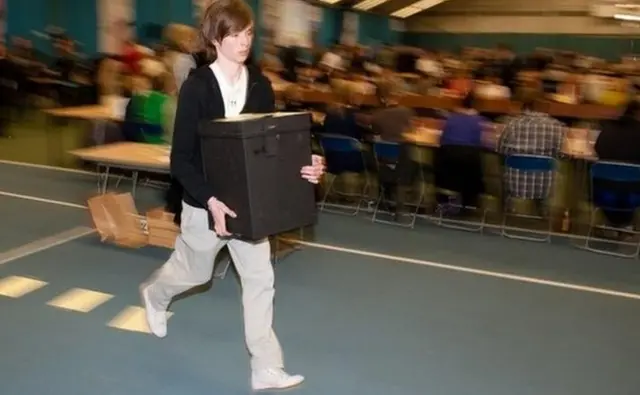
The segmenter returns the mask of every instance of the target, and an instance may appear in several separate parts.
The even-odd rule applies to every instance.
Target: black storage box
[[[314,224],[316,220],[316,209],[314,185],[303,179],[300,173],[301,167],[311,164],[311,118],[309,113],[275,113],[271,114],[248,114],[201,123],[199,130],[201,141],[204,172],[206,180],[213,188],[215,196],[238,215],[235,219],[227,217],[227,230],[237,237],[250,240],[256,240]]]

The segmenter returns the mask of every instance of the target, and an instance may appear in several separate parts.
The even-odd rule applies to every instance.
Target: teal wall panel
[[[319,44],[324,47],[330,47],[336,43],[339,42],[341,34],[343,13],[341,9],[337,8],[324,7],[322,10],[322,17],[319,29]]]
[[[377,46],[391,42],[391,35],[390,20],[387,16],[365,13],[360,13],[358,20],[358,43],[367,46]]]
[[[64,29],[68,34],[72,38],[80,43],[78,50],[81,52],[91,56],[97,52],[97,42],[98,38],[97,33],[98,17],[97,2],[89,0],[57,0],[59,4],[61,12],[57,12],[58,25]]]
[[[253,12],[254,18],[254,40],[252,50],[254,59],[259,59],[262,53],[263,42],[264,34],[264,30],[262,24],[260,23],[261,19],[261,0],[246,0]]]
[[[88,0],[7,0],[7,36],[10,41],[12,37],[21,37],[32,40],[34,47],[38,50],[48,54],[52,52],[51,44],[48,40],[33,34],[34,31],[44,32],[48,26],[57,26],[65,30],[71,38],[81,43],[79,51],[92,55],[96,52],[97,44],[97,2]]]
[[[169,14],[168,22],[184,24],[191,25],[195,22],[194,14],[194,4],[192,0],[169,0],[168,3]],[[156,3],[161,3],[163,0],[157,0]]]
[[[7,0],[6,5],[7,9],[6,28],[6,33],[7,39],[10,43],[12,37],[20,37],[32,40],[35,48],[40,51],[50,53],[50,45],[48,41],[38,38],[32,34],[32,30],[42,31],[53,21],[49,11],[49,0],[32,0],[28,1],[22,0]],[[40,12],[34,12],[34,10],[40,10]]]

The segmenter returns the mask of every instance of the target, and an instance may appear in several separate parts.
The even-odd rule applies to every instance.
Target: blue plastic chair
[[[397,221],[384,220],[379,218],[379,214],[381,213],[380,206],[383,202],[387,203],[386,199],[387,193],[385,188],[385,184],[398,185],[398,179],[396,167],[400,158],[401,148],[400,144],[394,142],[382,141],[378,141],[373,143],[373,148],[378,174],[378,197],[376,201],[372,218],[372,222],[383,223],[414,228],[417,217],[417,214],[424,196],[423,182],[421,182],[418,200],[413,212],[408,213],[410,218],[409,224]],[[402,213],[397,213],[397,215],[402,215]]]
[[[514,170],[530,175],[551,175],[551,181],[549,189],[542,198],[547,201],[552,197],[554,190],[554,184],[557,165],[556,159],[549,156],[521,154],[512,154],[505,157],[505,171]],[[518,231],[518,234],[510,232],[507,226],[508,218],[511,216],[523,218],[544,219],[545,216],[511,213],[511,205],[515,197],[509,194],[507,185],[508,181],[503,176],[503,180],[505,195],[505,211],[503,214],[503,220],[501,234],[505,237],[524,240],[542,242],[551,242],[552,218],[551,213],[547,211],[548,221],[548,226],[547,231],[542,237],[534,236],[532,232],[528,232]],[[528,233],[532,234],[530,237],[523,234]]]
[[[370,187],[369,179],[366,173],[366,165],[363,154],[361,143],[357,140],[353,138],[341,135],[329,134],[319,134],[318,139],[325,158],[326,167],[326,171],[334,176],[331,179],[320,204],[320,210],[341,214],[353,215],[354,216],[358,214],[363,206],[363,202]],[[354,194],[335,191],[335,183],[336,179],[346,173],[356,173],[364,176],[365,180],[363,187],[358,193]],[[343,206],[331,205],[335,208],[328,208],[327,199],[332,192],[345,196],[356,197],[358,200],[356,207],[351,211]]]
[[[640,184],[640,165],[619,162],[603,161],[592,164],[590,174],[591,192],[591,201],[593,205],[590,214],[589,230],[583,248],[590,251],[608,255],[632,258],[637,257],[640,253],[640,240],[632,244],[633,252],[629,254],[613,251],[606,249],[594,247],[593,242],[596,238],[593,234],[595,229],[615,230],[634,235],[639,235],[638,231],[607,225],[596,225],[599,211],[605,211],[634,214],[640,206],[640,193],[629,191],[623,191],[603,188],[595,185],[597,180],[610,182],[614,184]],[[623,244],[616,240],[608,240],[598,239],[599,242],[606,244]]]
[[[374,152],[375,156],[378,163],[386,163],[394,166],[398,162],[400,155],[400,145],[397,143],[385,141],[378,141],[373,144]]]

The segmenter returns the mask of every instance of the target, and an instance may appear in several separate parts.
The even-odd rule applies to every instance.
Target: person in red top
[[[454,76],[449,82],[447,88],[454,93],[457,97],[466,97],[471,91],[473,86],[473,82],[470,77],[469,73],[464,69],[460,69],[455,72]]]
[[[124,65],[124,69],[125,73],[129,73],[134,75],[141,73],[141,68],[140,63],[143,58],[143,54],[139,50],[136,43],[132,40],[128,40],[124,42],[122,51],[121,60]]]

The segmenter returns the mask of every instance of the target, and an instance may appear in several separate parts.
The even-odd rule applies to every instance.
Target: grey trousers
[[[251,356],[251,366],[253,370],[272,368],[283,368],[283,358],[281,348],[273,329],[274,273],[270,257],[270,245],[267,239],[255,243],[234,239],[221,239],[208,227],[208,215],[206,210],[193,207],[182,202],[183,209],[181,219],[181,233],[176,240],[175,249],[170,258],[150,279],[149,295],[154,307],[161,310],[166,310],[173,297],[199,285],[206,283],[211,279],[216,255],[226,245],[239,275],[242,287],[242,300],[244,312],[244,325],[246,345]]]

